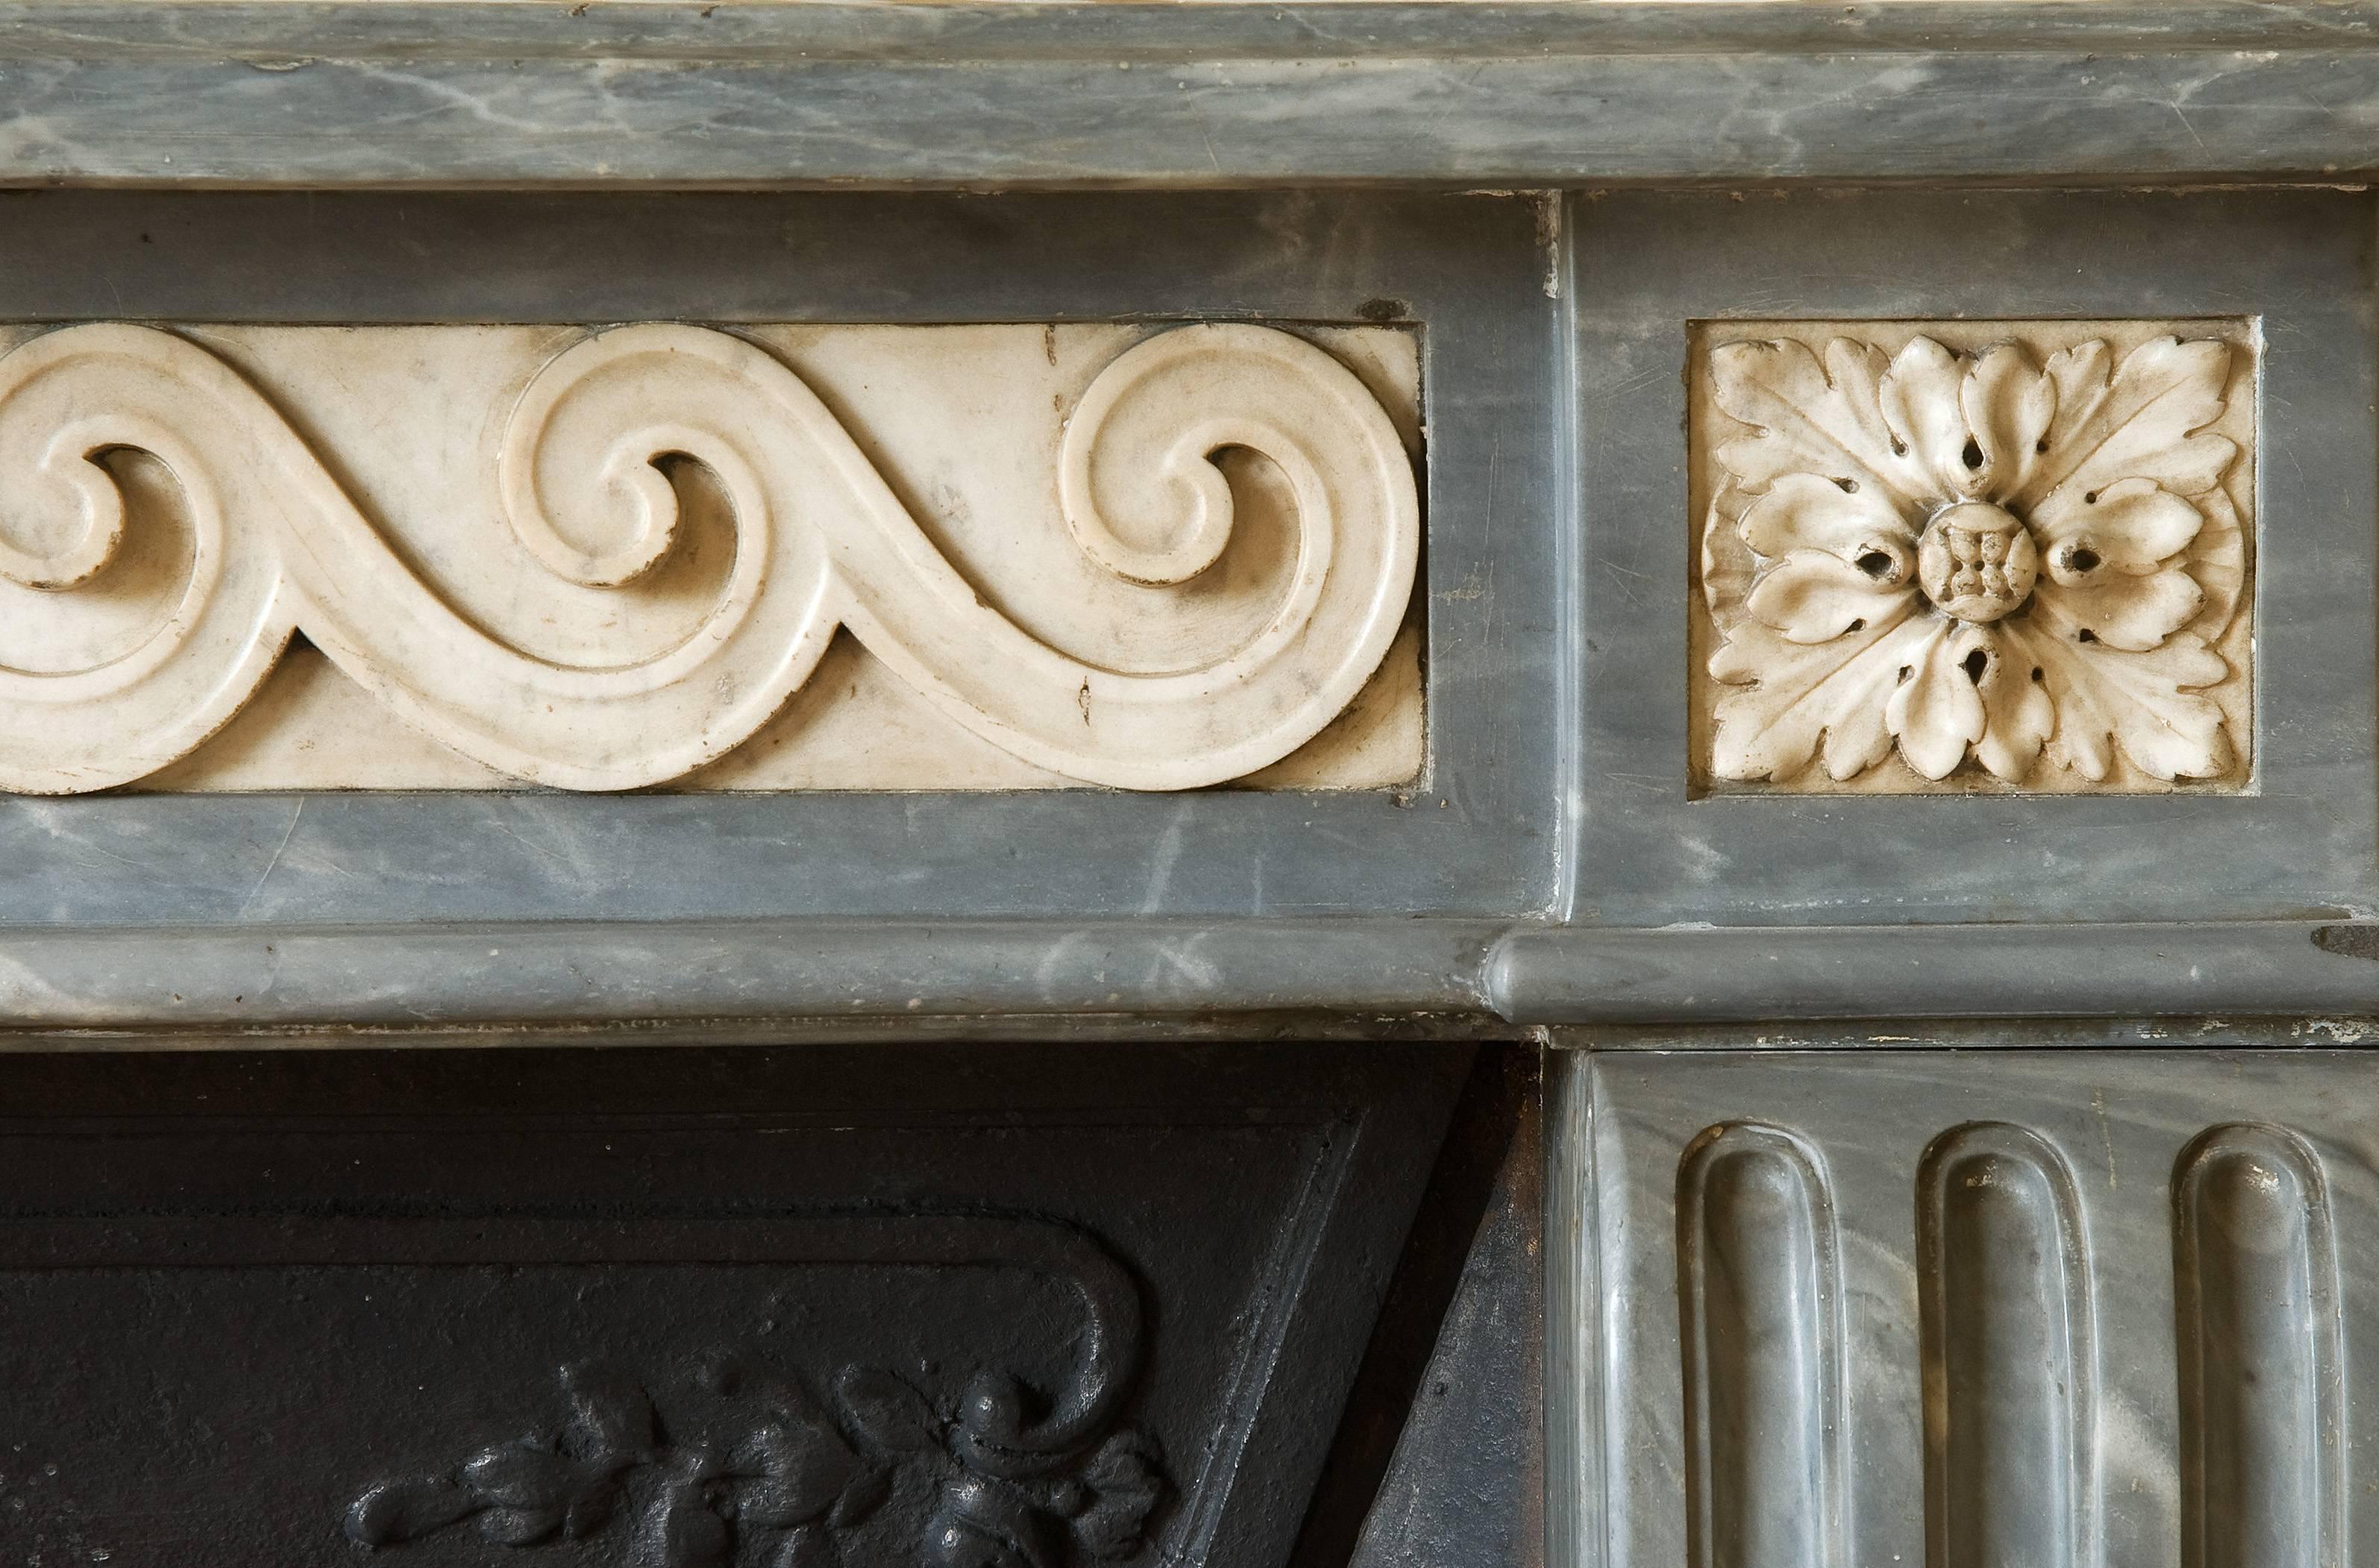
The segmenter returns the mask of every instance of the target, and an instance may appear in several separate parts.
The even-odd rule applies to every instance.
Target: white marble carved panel
[[[1690,488],[1699,535],[1692,654],[1697,790],[2106,792],[2248,789],[2252,784],[2252,564],[2257,332],[2252,321],[1705,321],[1691,343]]]
[[[1417,576],[1418,352],[1411,334],[1386,328],[1291,332],[1250,325],[695,328],[91,326],[0,330],[0,786],[13,791],[356,788],[800,789],[1379,787],[1413,778],[1424,763]]]

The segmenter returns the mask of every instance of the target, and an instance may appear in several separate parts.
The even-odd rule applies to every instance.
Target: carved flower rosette
[[[1699,762],[1712,786],[1819,790],[2144,790],[2204,781],[2235,789],[2246,774],[2250,527],[2238,498],[2250,493],[2253,340],[2246,330],[2127,332],[2110,323],[1926,327],[1890,348],[1870,329],[1817,327],[1715,344],[1704,358],[1698,441],[1708,493],[1699,575],[1714,636],[1704,648]]]

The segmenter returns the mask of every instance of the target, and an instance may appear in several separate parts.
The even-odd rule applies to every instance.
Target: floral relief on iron
[[[1691,425],[1701,609],[1694,632],[1696,786],[1700,792],[2240,791],[2251,786],[2252,481],[2258,336],[2252,321],[1704,322],[1694,330]]]

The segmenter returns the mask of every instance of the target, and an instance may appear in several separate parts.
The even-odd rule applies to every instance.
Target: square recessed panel
[[[1696,791],[1903,792],[2241,790],[2251,780],[2256,325],[2233,320],[1703,321],[1689,328],[1689,481],[1697,589],[1689,615]]]
[[[2281,917],[2365,909],[2374,902],[2373,389],[2367,198],[2349,193],[1863,192],[1762,196],[1615,194],[1579,201],[1576,227],[1580,501],[1581,849],[1574,919],[1630,924]],[[1899,635],[1908,643],[1796,711],[1757,712],[1793,672]],[[2125,602],[2086,585],[2124,567]],[[2124,702],[2090,696],[2114,672]],[[1831,540],[1816,570],[1785,570]]]

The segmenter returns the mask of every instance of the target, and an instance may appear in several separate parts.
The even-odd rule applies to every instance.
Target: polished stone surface
[[[1,53],[0,178],[28,181],[214,182],[305,187],[372,184],[1171,184],[1424,181],[1510,187],[1618,181],[1955,179],[2069,182],[2349,177],[2373,166],[2369,130],[2379,70],[2365,5],[1902,4],[1667,4],[958,5],[404,4],[344,6],[48,0],[17,7]]]
[[[1787,1562],[2255,1564],[2352,1562],[2373,1551],[2379,1522],[2351,1478],[2367,1468],[2379,1298],[2359,1260],[2379,1223],[2379,1155],[2364,1116],[2373,1068],[2359,1053],[2247,1052],[1615,1053],[1566,1059],[1568,1169],[1581,1229],[1549,1231],[1576,1314],[1563,1328],[1555,1430],[1599,1434],[1561,1497],[1586,1562],[1733,1568]],[[2025,1031],[2000,1027],[1995,1043],[2022,1045]]]
[[[2368,210],[2359,193],[2276,192],[1817,191],[1764,194],[1611,192],[1578,202],[1573,230],[1582,408],[1581,789],[1574,922],[1624,926],[2085,923],[2364,918],[2379,907],[2379,709],[2372,703],[2379,605],[2372,591],[2379,502]],[[1688,443],[1694,342],[1776,341],[1781,331],[1886,342],[1895,356],[1928,330],[1977,349],[2029,321],[2072,323],[2042,340],[2037,368],[2065,345],[2192,337],[2206,368],[2253,321],[2256,424],[2177,436],[2175,482],[2201,495],[2192,464],[2252,442],[2253,484],[2232,504],[2253,521],[2252,648],[2224,643],[2217,656],[2173,643],[2119,660],[2114,644],[2050,639],[2066,657],[1990,668],[2010,621],[1995,621],[1920,687],[1896,687],[1902,658],[1871,671],[1887,689],[1801,718],[1792,755],[1824,724],[1815,785],[1916,730],[1945,790],[1809,795],[1695,775],[1694,683],[1714,649],[1699,612],[1646,616],[1648,594],[1691,579],[1700,540]],[[2177,776],[2210,764],[2221,689],[2212,660],[2252,662],[2252,712],[2233,709],[2253,772],[2168,790],[2145,768],[2139,790],[2052,790],[2098,760],[2071,741],[2096,737],[2115,781],[2125,738]],[[1933,702],[1977,652],[2011,734],[2030,743],[2041,711],[2000,679],[2041,666],[2060,735],[2020,789],[2005,789],[1968,736],[1974,710]],[[2120,705],[2070,703],[2084,658],[2095,675],[2115,665],[2133,689]],[[2227,561],[2202,584],[2184,572],[2163,613],[2230,593]],[[2250,983],[2239,968],[2206,968],[2211,984]],[[1862,979],[1889,988],[1899,982],[1879,960]],[[2068,986],[2055,972],[2010,987]],[[2188,394],[2209,416],[2212,387]]]

